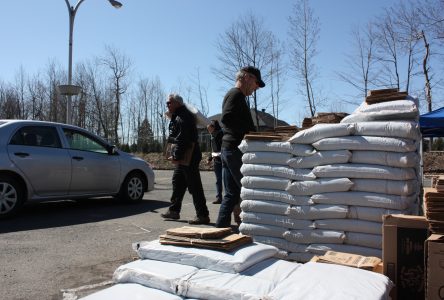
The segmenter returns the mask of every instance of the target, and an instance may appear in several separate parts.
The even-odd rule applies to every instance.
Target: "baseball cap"
[[[261,74],[259,69],[255,67],[251,66],[247,66],[242,68],[241,67],[241,71],[243,71],[251,74],[255,76],[257,80],[259,87],[263,88],[264,86],[265,88],[265,84],[261,77]]]

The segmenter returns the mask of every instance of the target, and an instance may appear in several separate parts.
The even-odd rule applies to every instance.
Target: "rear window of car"
[[[17,131],[13,136],[10,141],[10,145],[17,145],[32,146],[45,147],[60,148],[61,144],[56,128],[49,126],[24,126]]]

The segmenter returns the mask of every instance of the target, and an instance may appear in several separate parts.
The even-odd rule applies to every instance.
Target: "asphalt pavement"
[[[165,221],[159,215],[167,209],[172,191],[171,181],[172,171],[156,170],[155,190],[145,194],[144,200],[140,203],[129,205],[123,204],[111,198],[90,199],[78,201],[68,200],[26,204],[21,213],[12,219],[0,221],[0,274],[1,300],[30,299],[53,299],[74,300],[110,285],[113,272],[119,266],[138,258],[132,247],[132,243],[154,240],[167,229],[187,225],[187,220],[196,216],[191,196],[188,192],[184,199],[180,221]],[[215,177],[213,172],[201,172],[202,181],[210,212],[211,226],[213,226],[218,214],[219,205],[211,204],[215,199]]]

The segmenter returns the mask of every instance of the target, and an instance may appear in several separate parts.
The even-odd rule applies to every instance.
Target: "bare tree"
[[[122,96],[126,91],[128,87],[128,83],[126,81],[129,75],[131,67],[131,62],[129,58],[113,47],[107,46],[106,49],[106,56],[102,60],[105,66],[107,66],[111,72],[111,85],[112,95],[114,99],[113,112],[113,133],[114,143],[117,144],[119,143],[119,129],[120,111],[120,107],[122,99]]]
[[[219,53],[217,57],[220,63],[220,67],[213,70],[216,76],[223,81],[233,83],[234,74],[242,67],[249,65],[259,68],[261,70],[267,70],[272,61],[274,52],[273,45],[274,36],[272,32],[265,29],[263,24],[263,20],[250,13],[240,18],[225,31],[219,38],[216,46]],[[257,95],[255,91],[253,95],[254,103],[254,107],[256,114],[256,121],[258,125],[257,102]],[[263,74],[264,81],[268,81],[270,74]]]
[[[194,94],[196,94],[198,101],[198,107],[200,112],[205,116],[207,116],[209,111],[208,102],[207,90],[204,86],[203,88],[201,80],[200,71],[197,67],[195,76],[192,78],[192,82],[195,87],[194,90]]]
[[[399,60],[401,44],[399,34],[395,25],[394,22],[395,15],[393,13],[393,9],[387,9],[382,19],[377,24],[375,32],[377,41],[375,55],[377,59],[381,64],[381,71],[377,79],[378,84],[382,86],[396,87],[399,91],[400,87],[400,62]]]
[[[423,61],[423,71],[425,78],[425,90],[426,100],[428,107],[428,112],[432,112],[432,100],[431,87],[429,75],[429,69],[428,64],[430,52],[429,48],[430,46],[428,42],[425,34],[422,30],[421,35],[424,41],[425,53]]]
[[[373,23],[368,23],[366,28],[363,31],[359,26],[352,30],[352,35],[354,43],[352,53],[347,55],[347,62],[348,70],[337,73],[340,79],[354,88],[359,91],[357,97],[361,99],[366,96],[370,86],[375,84],[375,78],[377,78],[378,74],[375,64],[377,62],[374,55],[375,47],[375,35],[373,31]]]
[[[281,109],[281,104],[283,104],[281,101],[281,92],[283,85],[281,79],[283,75],[283,71],[281,63],[282,63],[282,55],[283,49],[281,48],[280,50],[276,47],[277,50],[274,53],[272,57],[272,63],[270,64],[270,68],[268,73],[270,74],[270,80],[269,84],[270,88],[270,96],[272,108],[272,112],[274,119],[274,127],[277,127],[277,122],[279,118],[279,114]]]
[[[14,89],[16,94],[18,98],[18,110],[17,114],[18,118],[23,119],[25,119],[25,91],[26,81],[25,76],[26,78],[25,71],[23,67],[24,66],[20,66],[19,70],[15,77],[15,82]]]
[[[319,35],[320,31],[319,26],[319,19],[315,15],[307,0],[298,0],[293,7],[292,14],[289,18],[290,28],[289,36],[290,40],[290,55],[292,67],[296,73],[296,77],[301,87],[300,91],[306,99],[309,110],[312,117],[315,115],[318,102],[315,96],[313,85],[318,75],[318,72],[314,60],[317,53],[317,43],[319,39]]]

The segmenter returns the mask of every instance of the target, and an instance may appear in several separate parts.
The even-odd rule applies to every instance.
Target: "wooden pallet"
[[[374,104],[378,103],[391,101],[396,100],[401,100],[406,98],[408,94],[407,92],[399,92],[398,89],[383,89],[381,90],[374,90],[370,91],[370,95],[365,98],[365,102],[368,104]]]

